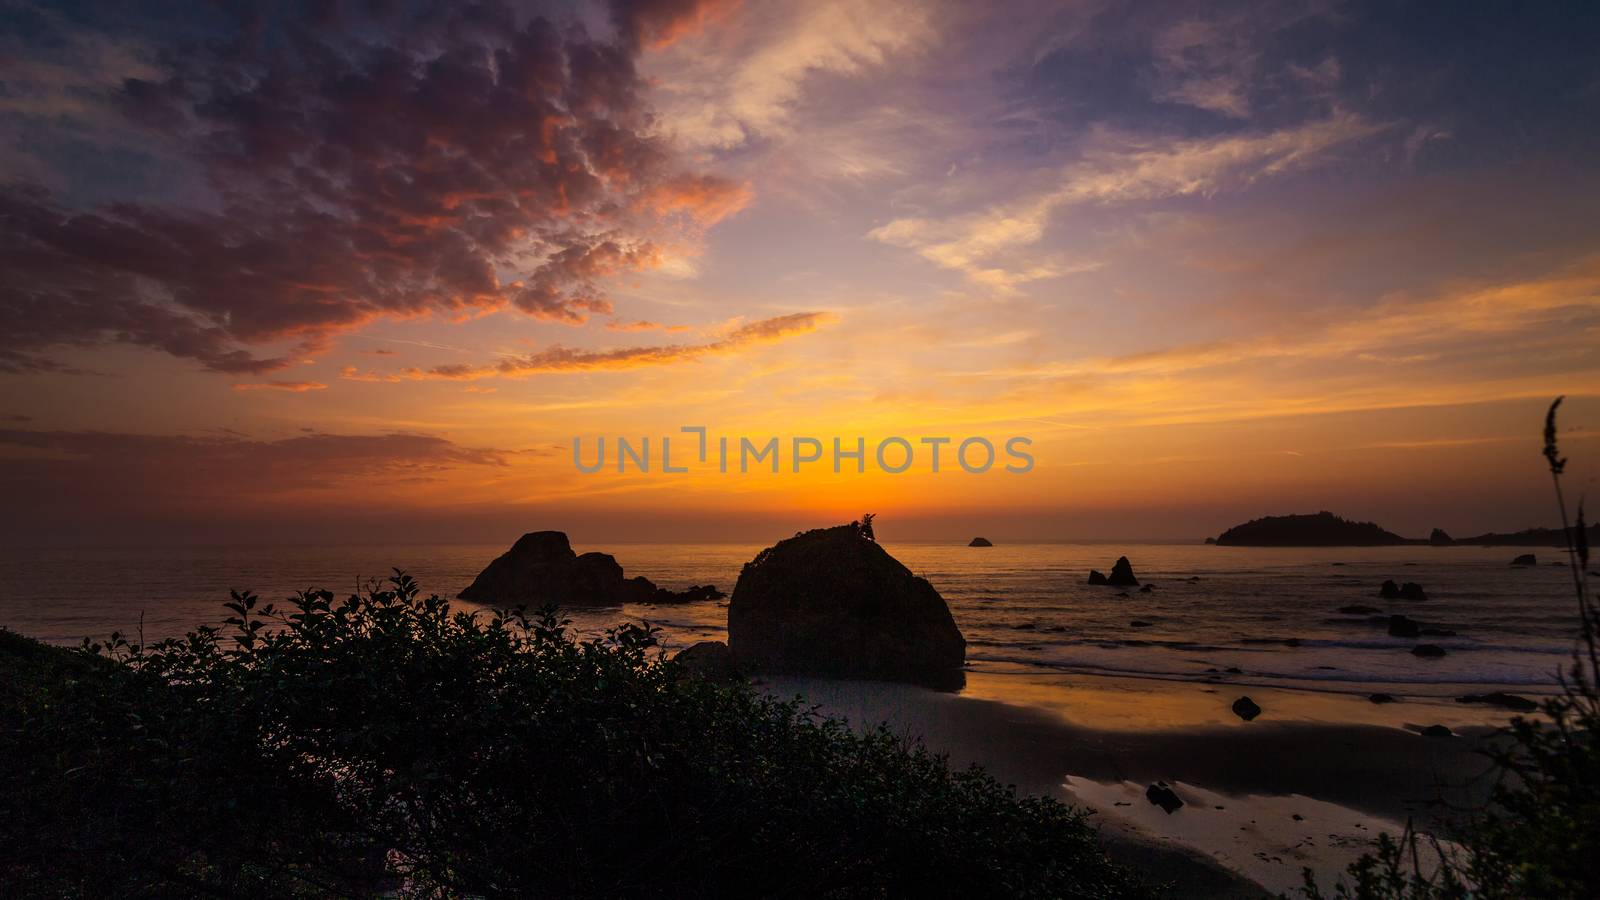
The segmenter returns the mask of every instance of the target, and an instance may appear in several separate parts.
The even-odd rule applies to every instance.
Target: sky
[[[1552,524],[1555,516],[1538,434],[1549,400],[1560,394],[1570,493],[1596,492],[1600,384],[1600,7],[1588,3],[1116,2],[1007,3],[678,0],[536,3],[0,3],[0,460],[4,540],[45,543],[500,541],[550,527],[581,541],[764,540],[873,512],[888,539],[1197,539],[1256,516],[1329,510],[1419,538],[1436,526],[1458,535]],[[649,471],[616,471],[617,439],[650,443]],[[995,465],[970,473],[953,456],[967,438],[990,442]],[[737,464],[739,440],[778,441],[778,464]],[[821,459],[796,463],[795,438],[816,438]],[[833,466],[833,439],[867,457]],[[736,461],[720,472],[717,438],[729,438]]]

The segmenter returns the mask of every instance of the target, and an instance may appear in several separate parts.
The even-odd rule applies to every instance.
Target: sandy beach
[[[1254,685],[1021,673],[972,673],[959,695],[885,683],[772,678],[764,686],[777,697],[803,696],[823,712],[863,727],[880,724],[949,757],[955,765],[978,764],[1022,793],[1050,795],[1092,810],[1112,855],[1144,871],[1153,881],[1178,880],[1185,896],[1260,896],[1295,891],[1307,866],[1327,885],[1382,832],[1398,833],[1409,818],[1420,829],[1449,834],[1449,822],[1479,804],[1491,786],[1481,746],[1510,714],[1493,708],[1457,703],[1454,686],[1431,685],[1429,695],[1398,695],[1399,703],[1375,704],[1356,691],[1288,690]],[[1160,779],[1172,786],[1186,805],[1169,815],[1144,797],[1146,786]],[[1247,694],[1264,710],[1254,721],[1244,722],[1229,709],[1234,699]],[[1423,737],[1420,730],[1438,723],[1452,729],[1453,737]]]

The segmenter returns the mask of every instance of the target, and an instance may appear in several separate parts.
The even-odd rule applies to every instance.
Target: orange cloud
[[[489,366],[447,365],[425,369],[409,368],[401,371],[404,377],[414,380],[453,380],[468,381],[498,377],[517,378],[540,374],[582,371],[622,370],[677,363],[734,352],[752,345],[774,342],[793,335],[808,333],[835,320],[831,314],[819,312],[803,312],[769,318],[736,328],[720,340],[699,345],[667,345],[591,350],[555,346],[524,356],[509,357]]]
[[[613,17],[617,24],[636,45],[649,49],[660,49],[699,32],[721,20],[741,5],[741,0],[613,0],[612,7]]]
[[[277,391],[299,393],[313,391],[325,390],[327,385],[319,382],[301,381],[269,381],[256,383],[234,383],[231,388],[236,391]]]
[[[752,192],[747,184],[708,175],[698,175],[685,173],[666,180],[647,191],[639,198],[637,205],[660,216],[683,214],[702,226],[709,226],[742,210],[752,200]]]
[[[363,372],[354,366],[346,366],[341,371],[341,378],[347,380],[372,383],[381,382],[396,382],[402,380],[399,376],[388,373],[383,373],[372,370]]]

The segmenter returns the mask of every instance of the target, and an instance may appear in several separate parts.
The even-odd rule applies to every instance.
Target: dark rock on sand
[[[1397,702],[1396,698],[1392,695],[1385,693],[1374,693],[1369,695],[1369,701],[1375,704],[1385,704]]]
[[[1339,613],[1347,615],[1369,615],[1381,612],[1379,608],[1363,605],[1351,605],[1339,608]]]
[[[968,544],[969,547],[992,547],[993,543],[989,540],[983,537],[974,537]]]
[[[623,570],[612,555],[595,552],[576,555],[563,531],[543,531],[524,534],[506,553],[492,561],[458,597],[482,603],[577,606],[618,605],[629,602],[650,603],[672,603],[721,598],[722,594],[711,586],[696,586],[685,592],[665,591],[643,577],[624,578]]]
[[[1533,566],[1537,565],[1537,558],[1535,554],[1523,554],[1516,557],[1511,561],[1510,565],[1515,566]]]
[[[1109,583],[1104,574],[1097,570],[1090,570],[1087,583],[1090,585],[1108,585]]]
[[[1466,695],[1456,698],[1458,703],[1477,704],[1486,704],[1520,712],[1532,712],[1539,708],[1539,704],[1528,698],[1502,692],[1495,692],[1490,694],[1474,695]]]
[[[676,654],[673,659],[693,675],[715,681],[733,680],[739,677],[740,671],[727,644],[720,641],[702,641],[690,646]]]
[[[1428,737],[1452,737],[1453,733],[1448,727],[1438,724],[1434,724],[1422,729],[1420,732],[1421,736]]]
[[[1246,695],[1236,700],[1231,707],[1233,712],[1246,722],[1251,721],[1261,714],[1261,708]]]
[[[1389,635],[1404,638],[1415,638],[1420,636],[1420,628],[1416,622],[1403,615],[1390,615],[1387,628]]]
[[[804,532],[766,549],[743,567],[728,610],[729,646],[737,663],[763,672],[885,679],[955,688],[962,678],[965,642],[944,600],[928,582],[913,573],[855,527],[846,525]]]
[[[1428,540],[1430,545],[1437,546],[1448,546],[1454,544],[1454,541],[1449,534],[1438,528],[1434,528],[1431,532]]]
[[[1423,658],[1439,658],[1446,655],[1446,651],[1442,648],[1436,645],[1428,644],[1419,644],[1412,649],[1413,655]]]
[[[1164,781],[1159,781],[1148,786],[1146,796],[1151,804],[1159,806],[1169,815],[1184,806],[1184,802],[1176,794]]]

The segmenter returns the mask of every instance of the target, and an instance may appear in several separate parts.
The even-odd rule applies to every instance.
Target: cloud
[[[896,219],[869,232],[874,240],[911,250],[942,267],[963,272],[977,282],[1001,287],[1064,273],[1061,265],[1028,260],[1021,265],[1001,259],[1009,252],[1039,243],[1057,210],[1078,205],[1112,206],[1212,194],[1312,166],[1338,147],[1378,133],[1385,127],[1352,114],[1337,114],[1321,120],[1279,130],[1199,139],[1164,140],[1100,133],[1078,159],[1053,174],[1053,184],[1031,196],[979,212],[945,219],[910,217]],[[1064,271],[1082,271],[1095,265],[1091,262],[1064,266]]]
[[[83,525],[84,510],[90,510],[99,524],[122,516],[142,521],[172,513],[222,515],[244,503],[260,507],[294,502],[290,496],[321,492],[365,491],[440,479],[455,471],[498,471],[510,464],[505,451],[465,447],[436,436],[400,433],[372,435],[309,434],[278,440],[257,440],[232,436],[143,435],[88,431],[35,431],[0,429],[0,487],[16,515]]]
[[[156,349],[221,372],[258,374],[283,368],[339,334],[380,318],[469,317],[509,307],[531,317],[573,324],[612,310],[602,285],[616,274],[660,265],[662,240],[708,227],[748,203],[748,187],[682,169],[644,102],[633,56],[713,20],[718,3],[614,2],[615,40],[590,37],[575,23],[490,4],[349,7],[311,21],[291,12],[228,19],[228,25],[180,45],[162,37],[173,23],[153,20],[123,36],[49,18],[59,41],[39,40],[26,54],[139,42],[153,61],[112,85],[104,77],[71,93],[81,108],[14,113],[21,132],[40,134],[61,116],[116,117],[170,159],[128,149],[123,155],[168,179],[176,159],[195,202],[169,202],[132,193],[153,177],[133,166],[94,200],[16,184],[0,186],[0,262],[9,274],[0,290],[0,366],[9,371],[49,371],[51,349],[120,342]]]
[[[740,0],[610,0],[609,4],[613,21],[626,40],[634,46],[655,49],[663,48],[686,36],[699,32],[712,23],[719,21],[740,5]]]
[[[932,8],[899,0],[866,4],[837,0],[751,4],[729,18],[725,28],[732,40],[683,42],[650,62],[661,74],[661,104],[665,124],[681,140],[701,147],[734,148],[759,140],[791,137],[791,117],[800,104],[807,79],[826,76],[858,76],[884,68],[893,59],[934,39]]]
[[[286,381],[275,380],[266,382],[252,383],[236,383],[232,385],[232,390],[245,392],[258,391],[273,391],[299,393],[325,390],[327,385],[319,382],[305,381]]]
[[[497,377],[518,378],[541,374],[622,370],[672,364],[736,352],[753,345],[775,342],[793,335],[808,333],[834,320],[830,313],[804,312],[779,316],[736,327],[719,340],[703,344],[647,346],[599,350],[587,350],[555,346],[526,355],[507,357],[495,364],[486,366],[444,365],[426,369],[411,368],[401,371],[406,378],[416,380],[454,380],[469,381]]]

